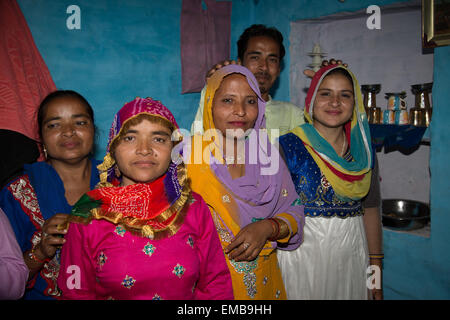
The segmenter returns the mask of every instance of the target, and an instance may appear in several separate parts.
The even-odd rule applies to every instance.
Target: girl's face
[[[215,127],[220,130],[225,138],[227,129],[232,130],[242,129],[244,132],[249,129],[253,128],[258,115],[258,98],[254,91],[252,90],[244,76],[240,74],[232,74],[224,78],[220,86],[216,91],[213,102],[212,111],[213,119]],[[239,138],[240,135],[233,136]]]
[[[172,133],[169,128],[161,124],[152,122],[144,118],[139,124],[130,127],[122,136],[113,153],[115,159],[118,167],[122,175],[122,186],[132,185],[138,183],[147,183],[155,180],[165,174],[171,162],[171,152],[173,145],[171,138]]]
[[[354,92],[352,83],[343,74],[331,74],[333,75],[326,76],[320,85],[316,94],[313,111],[314,127],[319,130],[324,127],[327,128],[337,128],[342,126],[351,119],[355,102],[354,97]]]
[[[72,97],[60,97],[52,100],[46,105],[41,127],[42,127],[42,137],[43,143],[47,151],[47,158],[75,163],[87,157],[92,150],[94,142],[94,125],[92,119],[87,111],[87,107],[79,99]]]

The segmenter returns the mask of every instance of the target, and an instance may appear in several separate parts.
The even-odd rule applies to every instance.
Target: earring
[[[45,159],[49,158],[48,157],[47,151],[45,146],[43,146],[43,151]]]
[[[115,175],[116,177],[120,177],[121,175],[121,173],[117,165],[115,165],[114,170]]]

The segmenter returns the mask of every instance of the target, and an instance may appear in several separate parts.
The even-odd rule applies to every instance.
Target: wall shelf
[[[372,144],[376,149],[380,149],[384,147],[386,151],[394,149],[403,149],[405,150],[417,148],[423,140],[424,134],[428,127],[418,127],[410,125],[377,124],[369,124],[371,134]]]

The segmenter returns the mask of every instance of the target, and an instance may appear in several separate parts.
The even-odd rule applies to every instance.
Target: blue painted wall
[[[54,1],[42,0],[19,0],[18,2],[27,21],[37,46],[47,65],[57,87],[61,89],[73,89],[84,95],[94,108],[99,132],[98,148],[96,154],[97,158],[104,157],[108,132],[113,116],[123,105],[137,96],[157,99],[170,108],[181,127],[189,128],[194,118],[200,94],[181,94],[180,29],[181,0],[126,0],[95,0]],[[66,26],[66,21],[69,16],[66,12],[68,5],[78,5],[81,10],[81,30],[69,30]]]
[[[114,113],[126,102],[137,96],[158,98],[171,109],[181,127],[189,128],[198,104],[199,94],[181,95],[181,71],[179,40],[179,23],[182,0],[125,0],[68,1],[18,0],[39,49],[58,88],[77,90],[89,100],[95,109],[97,126],[100,130],[97,157],[103,157],[109,128]],[[384,231],[385,266],[384,273],[385,299],[450,299],[450,212],[448,208],[450,172],[446,167],[450,154],[446,137],[450,136],[450,91],[447,86],[450,81],[450,46],[435,49],[433,101],[435,106],[431,131],[431,153],[430,160],[431,182],[431,208],[432,212],[431,237],[427,238]],[[314,18],[339,12],[359,10],[373,4],[382,5],[400,2],[391,0],[348,0],[343,3],[336,0],[311,1],[303,0],[233,0],[231,35],[231,57],[236,59],[236,42],[241,32],[254,22],[275,26],[284,34],[287,53],[274,96],[278,100],[289,100],[289,34],[291,21]],[[67,30],[66,25],[66,9],[71,3],[81,7],[81,30]]]
[[[433,98],[434,106],[431,130],[431,151],[430,158],[431,180],[431,205],[432,215],[431,250],[431,255],[432,267],[430,271],[432,273],[436,283],[436,294],[443,298],[450,299],[450,208],[449,204],[450,194],[450,171],[448,167],[450,156],[449,140],[450,132],[450,92],[449,88],[450,78],[450,66],[448,62],[450,57],[450,46],[435,48],[434,61],[434,75]]]

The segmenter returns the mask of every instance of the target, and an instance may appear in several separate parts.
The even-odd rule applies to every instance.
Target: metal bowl
[[[384,199],[382,202],[382,220],[383,226],[398,230],[412,230],[424,227],[430,221],[430,210],[429,205],[418,201],[398,199]]]

